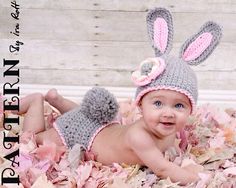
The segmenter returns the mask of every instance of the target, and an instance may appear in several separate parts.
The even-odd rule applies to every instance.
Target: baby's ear
[[[204,61],[213,51],[218,44],[222,36],[222,34],[221,27],[217,24],[213,22],[209,21],[204,24],[201,28],[199,32],[188,39],[182,46],[180,53],[180,58],[184,60],[186,62],[191,65],[197,65]]]
[[[155,55],[158,57],[169,53],[172,47],[173,35],[173,28],[172,17],[169,11],[163,8],[156,8],[149,11],[146,18],[148,34],[151,41],[153,47],[155,51]]]

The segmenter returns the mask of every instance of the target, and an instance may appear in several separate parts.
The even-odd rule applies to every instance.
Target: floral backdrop
[[[46,139],[43,145],[36,146],[34,135],[29,132],[22,133],[22,126],[14,126],[12,130],[7,132],[7,135],[13,136],[20,135],[20,144],[15,144],[12,150],[20,147],[20,156],[16,159],[21,165],[15,169],[20,176],[20,186],[11,184],[1,187],[23,187],[42,188],[40,187],[54,188],[59,187],[72,188],[76,187],[81,188],[107,187],[112,188],[148,188],[152,187],[155,188],[182,187],[177,183],[173,183],[168,179],[160,179],[147,168],[136,165],[119,164],[115,163],[109,166],[105,166],[100,163],[93,161],[94,157],[91,153],[81,150],[79,145],[75,145],[71,150],[65,150],[52,143],[49,143]],[[221,109],[209,104],[199,106],[195,113],[191,116],[184,130],[177,134],[176,147],[171,148],[164,154],[166,158],[181,166],[187,165],[191,163],[196,163],[204,166],[204,171],[199,174],[200,180],[196,183],[184,187],[195,187],[199,188],[206,187],[236,187],[236,109]],[[120,103],[120,119],[125,126],[140,117],[131,99],[126,99],[128,100]],[[45,104],[45,120],[47,128],[51,126],[54,120],[59,116],[58,112],[47,104]],[[1,170],[12,165],[9,161],[4,158],[11,150],[6,150],[2,145],[0,148],[0,168]],[[3,140],[3,112],[0,108],[0,139]],[[14,116],[10,112],[6,112],[5,116]],[[23,114],[20,118],[21,124],[24,118]],[[37,122],[31,122],[33,126]]]

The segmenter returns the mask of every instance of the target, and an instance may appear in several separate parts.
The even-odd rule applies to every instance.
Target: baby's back
[[[128,135],[131,128],[132,130],[132,125],[126,125],[128,126],[117,124],[113,124],[105,128],[95,137],[91,150],[96,156],[97,161],[107,165],[111,164],[115,162],[119,163],[132,164],[141,164],[141,162],[137,156],[132,150],[129,145],[128,140]]]

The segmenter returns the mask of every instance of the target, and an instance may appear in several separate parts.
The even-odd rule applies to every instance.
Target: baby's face
[[[189,99],[185,95],[175,91],[167,90],[156,90],[158,91],[153,91],[146,94],[143,98],[140,105],[141,112],[146,125],[146,128],[158,137],[161,138],[174,134],[180,130],[184,127],[191,112],[191,105]]]

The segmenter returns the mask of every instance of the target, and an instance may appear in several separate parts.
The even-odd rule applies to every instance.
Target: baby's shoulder
[[[147,133],[147,131],[143,128],[142,123],[139,119],[138,121],[134,122],[133,124],[128,126],[127,133],[128,136],[131,137],[138,135],[148,134]]]
[[[126,133],[125,138],[127,144],[132,146],[132,147],[136,146],[140,146],[141,147],[147,144],[153,143],[153,139],[151,135],[150,135],[148,131],[146,131],[143,127],[138,124],[134,124],[128,128]]]

